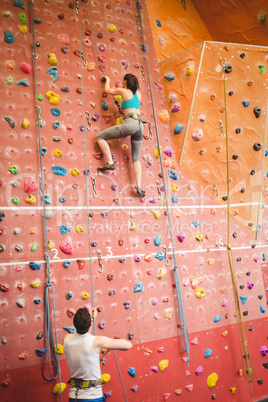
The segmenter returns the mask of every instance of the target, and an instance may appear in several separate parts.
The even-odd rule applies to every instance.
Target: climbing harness
[[[176,258],[174,246],[173,235],[168,203],[166,186],[165,182],[163,164],[160,149],[161,151],[157,127],[156,116],[153,99],[151,83],[150,79],[148,62],[146,50],[146,46],[144,46],[144,50],[147,70],[149,86],[150,90],[152,106],[156,133],[157,144],[161,169],[161,174],[162,174],[164,190],[167,214],[169,226],[169,230],[171,242],[173,259],[174,263],[174,269],[175,285],[178,307],[178,315],[180,334],[180,338],[182,350],[187,353],[187,361],[189,366],[190,352],[189,337],[187,328],[185,318],[181,293],[178,273],[178,269],[176,263]],[[139,0],[137,2],[137,7],[139,12],[139,16],[143,45],[144,43],[144,37],[143,28],[140,9],[140,4]]]
[[[227,108],[226,89],[226,68],[225,70],[226,63],[224,59],[224,63],[221,57],[220,60],[222,67],[223,78],[224,94],[225,120],[226,153],[227,169],[227,244],[226,246],[230,271],[234,293],[237,311],[236,315],[237,319],[238,331],[240,340],[241,358],[241,366],[243,370],[243,375],[246,380],[250,382],[250,387],[253,399],[255,400],[252,384],[255,378],[255,371],[253,367],[250,353],[243,323],[242,314],[240,306],[238,291],[237,287],[236,278],[234,270],[234,264],[231,246],[230,245],[230,183],[229,160],[229,153],[228,130]],[[246,370],[243,369],[244,365],[244,359],[246,366]]]
[[[76,388],[75,401],[75,402],[80,401],[77,399],[79,390],[84,389],[89,389],[93,387],[102,386],[102,384],[101,379],[95,380],[85,380],[76,378],[72,378],[66,383],[69,384],[71,388]]]
[[[55,302],[55,295],[54,288],[50,281],[50,264],[48,244],[48,234],[46,216],[47,216],[44,187],[44,175],[42,159],[42,150],[41,133],[40,129],[42,120],[40,114],[38,95],[37,68],[36,63],[36,59],[34,56],[34,67],[35,81],[36,101],[38,134],[39,154],[40,166],[42,202],[45,245],[46,277],[47,276],[45,292],[45,346],[46,348],[42,373],[44,379],[49,381],[54,380],[59,376],[60,401],[62,401],[61,373],[59,361],[54,345],[58,345],[57,336],[56,311]],[[35,34],[34,27],[33,4],[33,0],[29,0],[30,8],[31,26],[33,41],[33,49],[35,55]],[[50,304],[50,290],[52,294],[53,319],[55,342],[53,336],[51,323]],[[45,372],[47,356],[48,356],[48,365],[50,373],[50,377],[45,376]],[[55,362],[55,365],[52,365],[52,358]],[[53,372],[53,366],[55,366],[54,373]]]

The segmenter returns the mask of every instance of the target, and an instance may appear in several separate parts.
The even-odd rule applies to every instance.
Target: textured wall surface
[[[5,101],[1,105],[0,209],[5,215],[1,214],[0,311],[2,341],[0,347],[0,399],[6,401],[36,401],[61,400],[51,392],[58,379],[50,382],[42,378],[43,356],[37,356],[36,350],[45,348],[44,338],[36,339],[40,331],[44,331],[46,273],[45,254],[45,229],[40,188],[40,169],[36,105],[36,96],[40,93],[44,99],[38,103],[45,124],[40,130],[43,154],[42,159],[45,190],[51,281],[55,289],[55,309],[59,344],[67,332],[62,327],[72,327],[71,313],[89,301],[100,309],[95,325],[96,334],[127,338],[130,331],[134,331],[133,347],[129,352],[117,352],[119,365],[129,401],[195,400],[208,401],[215,395],[219,401],[252,401],[250,389],[245,379],[238,376],[241,360],[234,296],[225,247],[227,226],[226,205],[220,198],[225,194],[225,151],[218,123],[224,114],[220,110],[223,103],[222,76],[218,68],[220,56],[231,60],[234,70],[227,81],[232,83],[234,105],[228,98],[228,110],[236,111],[242,132],[237,138],[238,165],[244,176],[231,176],[236,182],[249,175],[245,168],[256,170],[254,187],[247,187],[241,202],[249,204],[251,191],[258,191],[266,111],[263,92],[256,89],[265,83],[267,71],[261,74],[258,68],[266,54],[253,49],[243,49],[246,56],[242,61],[239,48],[229,46],[228,51],[215,44],[207,44],[199,80],[197,74],[202,48],[197,46],[158,66],[146,6],[143,2],[141,12],[149,66],[147,70],[135,1],[88,1],[87,7],[92,24],[91,29],[84,3],[80,4],[81,30],[76,9],[69,8],[69,1],[44,2],[34,1],[34,18],[38,18],[32,31],[29,4],[25,1],[25,10],[13,5],[14,1],[5,0],[3,4],[2,33],[8,30],[15,36],[13,44],[1,39],[1,93]],[[255,395],[260,398],[268,394],[266,368],[262,365],[268,359],[259,352],[267,342],[266,290],[268,283],[265,258],[267,217],[263,214],[262,231],[255,242],[251,219],[239,220],[244,210],[252,210],[252,220],[256,228],[256,210],[258,198],[255,206],[241,205],[235,218],[231,220],[231,232],[237,233],[232,242],[235,265],[240,295],[248,297],[242,308],[244,323],[256,376],[253,387]],[[102,130],[115,123],[119,114],[111,96],[103,96],[102,74],[98,57],[102,57],[103,64],[113,86],[128,72],[138,75],[141,87],[143,119],[152,123],[152,139],[146,125],[142,151],[143,186],[146,191],[144,203],[135,195],[129,139],[110,142],[117,170],[99,175],[96,168],[105,161],[99,159],[93,139]],[[171,243],[156,137],[148,74],[150,78],[158,132],[160,140],[167,196],[184,310],[190,341],[190,368],[180,345]],[[111,392],[111,400],[123,402],[124,396],[113,355],[109,354],[101,372],[111,374],[111,380],[103,386],[105,394]],[[197,88],[182,166],[177,166],[196,82]],[[252,130],[246,134],[247,146],[251,148],[256,141],[262,143],[262,149],[249,159],[242,135],[248,125]],[[206,147],[207,153],[202,156],[210,166],[208,173],[193,164],[200,158],[200,147]],[[62,382],[68,382],[69,374],[63,354],[60,358]],[[190,138],[197,125],[205,131],[202,140],[196,143]],[[214,371],[220,376],[215,388],[207,388],[207,378]],[[56,55],[58,72],[56,81],[47,71],[53,62],[52,54]],[[222,150],[220,161],[210,143],[214,141],[214,128]],[[62,97],[57,105],[51,104],[46,96],[48,90]],[[38,43],[35,73],[32,54],[33,32]],[[169,366],[162,372],[153,371],[162,359],[169,360]],[[251,103],[246,112],[238,110],[242,96]],[[259,120],[255,119],[252,109],[255,104],[263,108]],[[66,169],[65,176],[55,175],[52,169],[55,165]],[[63,242],[73,245],[73,253],[69,255],[62,251]],[[195,38],[199,38],[203,29],[207,40],[207,32],[199,20]],[[80,41],[88,67],[79,62]],[[22,71],[20,63],[27,63],[33,68],[29,75]],[[174,136],[174,128],[178,123],[184,125],[182,132]],[[196,287],[202,287],[206,297],[197,298]],[[138,374],[133,378],[127,373],[128,367],[134,367]],[[18,15],[25,12],[28,24],[21,22]],[[167,107],[171,121],[162,122]],[[218,200],[212,190],[215,180],[219,194]],[[99,273],[98,249],[101,255],[103,268]],[[52,115],[51,108],[60,108],[60,116]],[[154,243],[156,235],[161,235],[161,242],[157,247]],[[163,76],[174,73],[174,80],[169,82]],[[177,94],[176,102],[170,103],[170,93]],[[85,30],[94,30],[99,54],[94,43],[93,34]],[[29,179],[38,185],[28,191]],[[163,255],[164,245],[168,252],[166,259],[156,258]],[[211,357],[203,357],[207,348],[212,350]],[[170,110],[176,103],[181,109],[174,113]],[[243,82],[241,70],[250,71]],[[68,388],[63,392],[63,400],[68,401]],[[18,29],[27,25],[28,31],[25,35]],[[176,172],[178,178],[171,178],[170,167]],[[204,372],[200,375],[194,373],[201,365]],[[114,32],[108,32],[111,23],[117,28]],[[236,393],[230,396],[230,387],[236,387]],[[86,120],[86,111],[90,116],[91,128]],[[29,87],[17,82],[27,79]],[[191,67],[192,75],[186,76],[187,67]],[[108,102],[108,110],[101,108],[104,102]],[[200,121],[199,114],[205,115],[204,123]],[[255,286],[248,290],[248,280]],[[130,303],[129,310],[124,307],[125,301]],[[129,146],[128,150],[122,150],[123,143]],[[100,115],[96,121],[91,118],[95,114]],[[98,329],[103,321],[106,328]],[[236,120],[231,114],[234,129]],[[265,192],[261,202],[267,201]],[[240,202],[234,197],[230,203]],[[182,396],[173,392],[180,389]],[[250,88],[247,80],[254,82]],[[200,232],[199,241],[194,237]]]

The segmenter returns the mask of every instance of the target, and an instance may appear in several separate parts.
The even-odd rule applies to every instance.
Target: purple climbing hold
[[[136,386],[131,387],[131,389],[134,393],[135,392],[138,390],[138,385],[134,385]]]
[[[254,285],[251,281],[247,281],[247,285],[248,289],[252,289]]]
[[[136,262],[140,262],[141,261],[141,257],[138,255],[134,255],[134,261]]]
[[[104,395],[105,399],[109,398],[112,394],[112,391],[108,391],[110,392],[105,392]]]
[[[98,243],[96,241],[92,241],[94,242],[91,242],[91,245],[92,247],[96,247]]]
[[[173,113],[178,112],[180,109],[180,105],[177,103],[172,107],[171,112]]]
[[[80,131],[85,131],[86,130],[86,126],[84,125],[82,125],[79,127]]]
[[[102,329],[100,330],[104,329],[106,324],[104,320],[102,321],[98,324],[99,329]]]
[[[129,332],[128,337],[129,340],[132,340],[134,337],[134,332]]]
[[[261,346],[260,351],[260,353],[264,356],[266,356],[268,353],[268,351],[267,346],[263,345],[265,346]]]
[[[125,301],[123,304],[125,309],[130,309],[131,305],[131,302],[129,301]]]
[[[185,234],[182,232],[178,233],[177,236],[178,240],[182,243],[185,239]]]
[[[117,184],[113,184],[111,187],[111,188],[113,191],[117,191],[118,187],[118,185]]]
[[[92,119],[93,121],[97,121],[99,117],[99,114],[96,113],[92,115]]]
[[[108,292],[109,296],[110,296],[115,294],[115,290],[113,289],[112,289]]]
[[[68,50],[67,46],[63,46],[61,49],[61,51],[65,54],[67,54]]]
[[[65,87],[61,87],[60,89],[63,93],[64,92],[68,93],[70,90],[68,86],[63,86]]]
[[[103,218],[107,217],[108,215],[107,211],[102,211],[101,214]]]
[[[120,257],[119,261],[120,263],[124,263],[125,261],[125,257]]]

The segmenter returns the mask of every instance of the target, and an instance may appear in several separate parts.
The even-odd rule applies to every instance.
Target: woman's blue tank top
[[[124,110],[133,108],[138,109],[140,109],[140,100],[138,99],[137,92],[135,92],[135,93],[132,98],[132,99],[124,101],[121,102],[121,106]]]

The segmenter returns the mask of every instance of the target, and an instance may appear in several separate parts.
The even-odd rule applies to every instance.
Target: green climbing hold
[[[265,14],[261,14],[260,16],[260,20],[263,24],[265,21]]]
[[[38,243],[34,242],[31,248],[31,251],[36,251],[37,249],[37,244]]]
[[[18,203],[19,205],[19,198],[17,197],[15,197],[11,199],[12,203],[17,205]]]
[[[41,101],[43,100],[43,97],[39,92],[38,96],[38,100]]]
[[[252,373],[253,369],[252,371],[252,368],[248,368],[246,371],[248,372],[246,373]]]
[[[25,13],[18,13],[19,18],[23,24],[28,24]]]
[[[260,65],[258,66],[260,73],[263,73],[265,70],[265,66],[264,65]]]
[[[9,171],[14,175],[18,173],[18,169],[15,165],[11,165],[9,168]]]
[[[13,79],[10,75],[7,79],[7,84],[12,84],[13,83]]]

